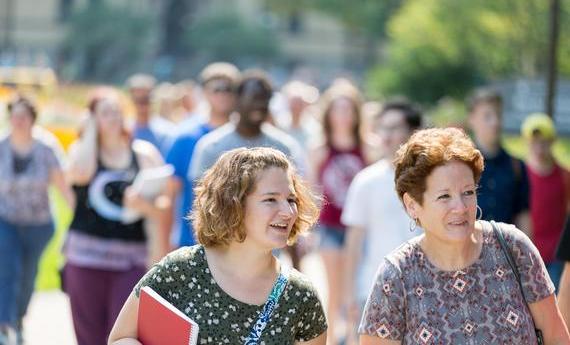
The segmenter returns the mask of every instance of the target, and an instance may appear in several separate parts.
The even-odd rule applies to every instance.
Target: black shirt
[[[115,239],[136,242],[142,242],[146,240],[144,229],[144,220],[139,220],[133,223],[125,224],[121,221],[121,216],[124,192],[127,187],[131,185],[140,168],[133,150],[131,164],[127,169],[121,170],[108,169],[98,157],[97,164],[97,171],[89,184],[82,186],[74,185],[73,190],[76,196],[77,203],[75,208],[74,217],[69,230],[88,234],[94,236],[109,239]]]

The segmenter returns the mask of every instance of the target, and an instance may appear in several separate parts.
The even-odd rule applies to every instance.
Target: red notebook
[[[144,345],[197,345],[199,327],[196,322],[191,319],[149,287],[145,286],[140,291],[137,339]]]

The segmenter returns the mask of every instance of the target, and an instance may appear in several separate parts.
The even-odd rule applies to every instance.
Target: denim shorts
[[[341,249],[344,245],[346,232],[346,228],[341,226],[318,225],[317,230],[319,237],[319,245],[320,249]]]

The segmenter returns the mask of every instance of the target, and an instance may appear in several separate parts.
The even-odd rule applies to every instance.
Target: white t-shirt
[[[357,174],[351,183],[342,215],[341,220],[344,225],[362,227],[365,232],[365,240],[363,245],[361,259],[357,266],[355,291],[358,299],[362,301],[366,299],[373,284],[376,272],[384,257],[404,242],[418,235],[419,231],[409,232],[410,219],[396,193],[394,181],[394,170],[388,160],[381,160]]]

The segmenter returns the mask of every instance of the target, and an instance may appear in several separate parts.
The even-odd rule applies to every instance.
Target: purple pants
[[[143,267],[137,267],[127,271],[113,271],[87,268],[66,264],[64,270],[65,291],[69,295],[73,322],[78,345],[102,345],[107,344],[107,338],[122,307],[135,285],[142,277],[147,269]]]

